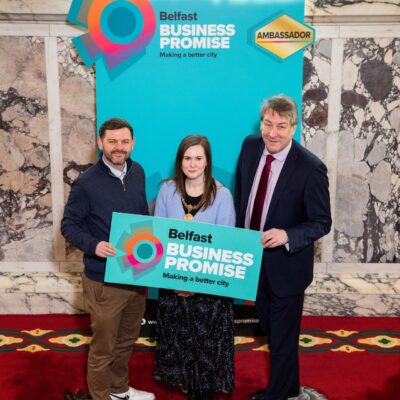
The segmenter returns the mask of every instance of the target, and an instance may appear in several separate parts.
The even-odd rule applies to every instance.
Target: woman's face
[[[187,179],[192,180],[197,180],[204,179],[204,172],[207,165],[207,161],[204,149],[201,145],[193,145],[186,150],[183,156],[182,163],[182,170]]]

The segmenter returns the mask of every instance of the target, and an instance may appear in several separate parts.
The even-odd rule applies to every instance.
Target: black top
[[[186,204],[194,206],[198,205],[201,200],[202,196],[202,195],[194,197],[191,196],[186,193],[186,190],[184,196],[184,202],[185,200]],[[193,216],[195,216],[197,212],[202,208],[200,207],[193,210],[190,213]],[[182,205],[184,209],[185,213],[189,213],[189,212],[183,202],[182,201]]]

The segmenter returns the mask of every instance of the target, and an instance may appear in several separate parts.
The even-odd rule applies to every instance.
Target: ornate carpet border
[[[400,331],[394,330],[366,330],[360,331],[339,329],[334,331],[313,330],[306,329],[301,332],[299,344],[300,352],[307,353],[339,352],[352,354],[361,352],[385,354],[400,354]],[[0,352],[27,352],[31,353],[51,351],[56,352],[87,352],[91,337],[91,330],[78,329],[46,330],[38,328],[31,330],[0,330]],[[235,352],[254,351],[268,351],[268,341],[266,337],[235,337]],[[153,352],[157,343],[154,338],[142,337],[135,343],[135,350],[142,352]]]

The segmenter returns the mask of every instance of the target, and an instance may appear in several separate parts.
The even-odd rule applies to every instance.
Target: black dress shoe
[[[88,393],[87,395],[83,389],[79,389],[74,393],[70,392],[72,391],[66,390],[64,393],[64,400],[91,400],[92,398]]]
[[[64,393],[64,400],[74,400],[74,394],[68,390],[67,389]]]
[[[190,400],[214,400],[214,392],[212,391],[198,391],[192,390],[194,391],[189,390],[187,396],[188,396],[187,399]]]
[[[199,400],[213,400],[214,398],[214,392],[212,391],[202,391],[200,394]]]
[[[198,394],[198,392],[194,390],[188,390],[187,396],[187,400],[197,400],[199,399]]]
[[[266,389],[263,389],[256,392],[254,392],[249,395],[249,399],[252,400],[264,400],[266,392]]]

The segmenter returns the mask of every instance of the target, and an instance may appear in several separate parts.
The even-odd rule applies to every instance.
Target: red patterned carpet
[[[400,399],[400,318],[304,317],[300,342],[301,384],[314,388],[331,400],[379,400]],[[43,316],[0,316],[0,400],[62,400],[65,388],[75,391],[78,387],[85,387],[85,365],[90,337],[88,316],[47,315]],[[266,386],[267,354],[268,348],[266,338],[236,337],[236,390],[232,395],[220,395],[219,400],[245,400],[248,393]],[[137,344],[137,351],[131,359],[131,380],[136,387],[154,392],[158,400],[172,400],[185,399],[180,391],[169,388],[151,379],[154,359],[154,339],[142,337]]]

